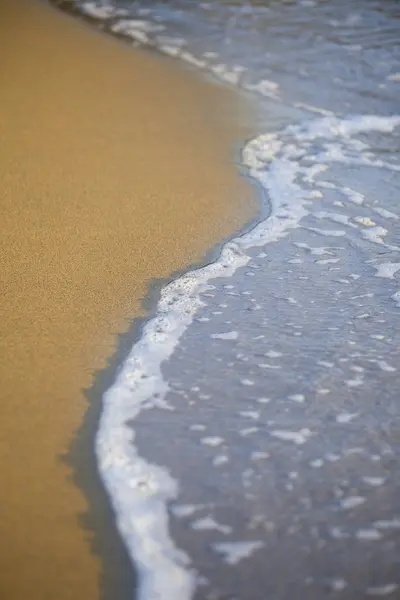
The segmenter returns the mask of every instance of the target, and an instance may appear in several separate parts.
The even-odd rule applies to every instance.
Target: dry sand
[[[132,49],[43,4],[27,0],[0,0],[0,80],[1,280],[0,321],[1,355],[0,442],[1,504],[0,531],[0,598],[7,600],[90,600],[99,598],[100,560],[91,553],[89,535],[79,526],[78,515],[88,509],[82,492],[71,483],[71,469],[61,460],[88,407],[82,389],[91,386],[94,369],[102,368],[116,346],[116,334],[128,329],[128,319],[138,314],[149,280],[165,276],[202,257],[205,251],[253,216],[257,207],[250,189],[229,161],[229,148],[236,134],[233,124],[232,99],[227,91],[204,83],[172,62]],[[222,124],[220,108],[232,116]]]

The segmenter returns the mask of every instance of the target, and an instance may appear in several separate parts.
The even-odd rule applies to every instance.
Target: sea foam
[[[314,117],[309,120],[287,127],[278,132],[263,134],[247,143],[242,152],[242,162],[251,177],[265,189],[265,206],[262,212],[269,214],[250,231],[227,242],[213,263],[187,273],[169,284],[162,290],[155,317],[149,320],[143,330],[141,338],[134,346],[124,363],[113,386],[105,393],[96,441],[96,451],[100,474],[113,505],[118,528],[138,572],[138,600],[188,600],[193,597],[196,586],[196,576],[189,557],[176,546],[169,532],[169,503],[179,494],[179,484],[166,469],[150,463],[140,456],[135,444],[134,421],[144,407],[165,407],[169,386],[162,373],[162,366],[172,355],[182,336],[206,301],[203,295],[213,278],[230,277],[250,260],[249,250],[279,240],[299,224],[312,210],[312,204],[320,198],[325,190],[337,190],[352,204],[364,206],[364,198],[358,191],[319,178],[334,163],[350,166],[367,166],[399,171],[400,167],[376,157],[358,136],[370,132],[391,133],[400,123],[400,116],[356,115],[341,119],[326,109],[284,99],[278,84],[273,81],[252,79],[246,67],[236,64],[224,64],[216,52],[204,52],[197,56],[182,38],[167,36],[167,27],[142,18],[148,14],[148,9],[139,10],[140,19],[130,18],[107,3],[99,1],[79,3],[84,13],[107,24],[109,30],[156,49],[165,54],[179,59],[227,84],[260,97],[283,102]],[[385,228],[366,229],[366,216],[352,222],[340,218],[344,225],[360,231],[360,239],[385,246],[389,251],[399,251],[397,247],[384,243]],[[274,431],[278,437],[302,443],[312,434],[308,430],[301,432]],[[245,555],[262,543],[256,540],[247,545]],[[316,232],[332,237],[336,231],[312,228]],[[391,298],[400,308],[400,292],[396,292]],[[371,594],[382,595],[389,591],[385,589],[370,590]],[[370,209],[379,214],[379,205]],[[383,268],[381,264],[377,273],[382,276]],[[309,248],[316,255],[318,250],[327,250]],[[260,398],[259,402],[269,402],[266,398]]]
[[[163,288],[157,308],[156,316],[146,323],[140,340],[133,347],[114,384],[105,394],[96,442],[96,451],[100,473],[115,510],[117,525],[139,574],[138,600],[188,600],[193,597],[196,584],[196,574],[191,567],[190,558],[176,546],[169,532],[168,504],[179,494],[179,484],[166,469],[148,462],[140,456],[135,445],[134,420],[144,408],[164,406],[169,386],[162,373],[162,366],[172,355],[182,336],[206,301],[202,294],[213,279],[221,277],[230,277],[250,260],[249,250],[275,241],[286,235],[310,212],[315,196],[309,189],[303,189],[298,182],[300,176],[312,182],[316,172],[313,164],[306,166],[300,161],[308,153],[310,140],[335,140],[340,150],[329,159],[351,162],[357,141],[353,136],[358,133],[373,130],[388,132],[400,123],[400,117],[355,116],[344,119],[324,117],[286,128],[282,132],[264,134],[250,141],[243,149],[242,160],[250,176],[262,185],[268,199],[269,214],[250,231],[227,242],[215,262],[185,274]]]

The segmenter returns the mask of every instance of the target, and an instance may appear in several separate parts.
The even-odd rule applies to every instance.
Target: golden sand
[[[150,279],[164,277],[201,257],[209,247],[235,230],[256,212],[256,203],[248,187],[229,162],[229,147],[235,136],[232,118],[220,123],[220,107],[233,108],[230,93],[203,82],[170,61],[138,51],[99,33],[43,4],[27,0],[0,0],[0,90],[1,272],[0,327],[1,351],[0,458],[1,513],[0,520],[0,598],[7,600],[90,600],[100,598],[99,580],[100,562],[91,552],[87,533],[79,526],[78,515],[88,509],[82,492],[71,483],[71,471],[61,460],[88,407],[82,389],[91,385],[93,370],[103,367],[116,346],[116,334],[128,329],[128,318],[138,315]]]

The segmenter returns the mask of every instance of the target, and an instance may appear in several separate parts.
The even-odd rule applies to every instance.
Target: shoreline
[[[132,348],[141,338],[143,326],[155,316],[161,292],[166,285],[188,272],[205,266],[215,261],[226,243],[253,228],[263,218],[266,202],[260,198],[266,193],[256,180],[248,175],[241,159],[241,153],[247,142],[235,140],[236,155],[235,167],[253,190],[253,194],[257,204],[257,214],[239,228],[207,250],[202,258],[174,272],[166,278],[155,279],[148,282],[147,291],[141,301],[144,316],[131,319],[127,330],[117,335],[116,350],[107,360],[107,365],[94,374],[92,386],[83,391],[89,404],[83,420],[72,441],[65,459],[73,471],[73,479],[78,488],[84,492],[89,504],[89,512],[83,517],[82,526],[91,533],[93,551],[98,553],[102,562],[101,577],[101,600],[132,600],[132,591],[137,585],[137,574],[124,543],[116,527],[114,510],[99,473],[95,451],[95,439],[102,410],[102,396],[113,385],[120,370]],[[132,39],[125,35],[103,29],[102,22],[80,11],[73,0],[44,0],[54,8],[75,19],[80,19],[84,25],[98,31],[102,35],[111,36],[121,43],[132,47]],[[195,76],[202,76],[194,68],[161,53],[154,47],[136,43],[132,51],[139,49],[153,53],[160,59],[175,63],[179,62],[179,67],[195,72]],[[119,558],[111,562],[107,560],[111,556]]]
[[[142,300],[142,310],[145,316],[131,319],[128,330],[117,335],[116,351],[108,358],[106,367],[93,374],[93,383],[84,393],[88,401],[88,407],[80,427],[70,445],[66,460],[73,470],[73,479],[77,486],[84,492],[89,504],[89,510],[81,525],[93,535],[92,543],[93,551],[98,551],[102,565],[101,574],[101,600],[132,600],[132,591],[137,585],[137,574],[124,543],[116,527],[114,510],[99,473],[95,451],[95,439],[102,410],[102,396],[113,384],[121,368],[136,342],[140,340],[143,327],[155,316],[161,292],[166,285],[188,272],[205,266],[215,261],[226,243],[253,228],[263,217],[265,202],[259,197],[266,193],[256,180],[248,175],[241,159],[241,153],[246,143],[236,140],[235,144],[237,156],[235,162],[236,169],[254,191],[254,196],[258,204],[256,216],[209,249],[201,259],[184,267],[165,278],[148,281],[148,289]],[[108,35],[126,45],[132,46],[132,39],[124,34],[104,29],[102,22],[79,10],[73,0],[45,0],[53,7],[76,19],[80,19],[87,26],[95,29],[102,35]],[[153,47],[135,43],[134,50],[138,49],[153,53],[160,59],[176,63],[176,59],[166,56]],[[196,69],[179,61],[179,67],[193,72],[200,77]],[[119,558],[111,562],[107,560],[110,556]],[[218,86],[223,84],[217,81]]]
[[[102,562],[101,577],[102,600],[132,600],[132,591],[137,585],[136,571],[116,527],[114,511],[98,472],[97,460],[94,449],[99,420],[102,412],[102,396],[114,383],[121,368],[136,342],[140,340],[143,328],[155,315],[159,297],[164,286],[188,272],[212,263],[223,245],[254,226],[259,220],[255,218],[206,253],[203,261],[190,265],[166,278],[149,282],[148,294],[142,299],[142,306],[147,316],[132,319],[128,330],[117,335],[116,351],[108,358],[107,365],[93,375],[93,384],[84,393],[88,402],[88,408],[65,457],[65,461],[73,469],[73,479],[78,488],[82,490],[88,500],[89,510],[82,518],[82,527],[91,532],[93,551],[98,554]],[[119,558],[110,562],[106,560],[111,556],[115,557],[117,552]],[[104,546],[113,549],[105,551]]]
[[[0,0],[4,32],[0,44],[9,54],[1,103],[7,120],[0,128],[6,146],[0,152],[6,196],[4,201],[6,318],[2,321],[4,390],[0,460],[6,492],[1,536],[7,543],[7,553],[0,553],[1,588],[8,600],[20,600],[28,593],[32,599],[129,598],[134,580],[125,550],[113,524],[108,501],[97,474],[93,444],[102,393],[112,381],[124,356],[135,340],[157,289],[173,276],[207,260],[207,249],[231,236],[257,212],[255,192],[228,162],[229,150],[239,133],[233,122],[233,94],[206,83],[185,70],[115,40],[62,13],[59,8],[39,2]],[[220,123],[219,107],[232,105],[232,118]],[[165,89],[169,92],[161,101],[155,92]],[[129,79],[139,75],[140,87]]]

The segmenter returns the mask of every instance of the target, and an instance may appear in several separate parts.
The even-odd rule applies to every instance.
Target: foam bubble
[[[208,446],[212,447],[216,447],[220,445],[224,442],[224,439],[218,436],[211,436],[209,437],[205,437],[201,439],[201,443]]]
[[[191,529],[198,531],[210,530],[214,530],[226,535],[232,532],[232,527],[224,525],[219,524],[214,518],[209,515],[207,517],[201,518],[196,520],[191,523]]]
[[[239,335],[237,331],[233,331],[229,332],[216,334],[211,334],[211,338],[215,339],[228,340],[235,340],[237,339]]]
[[[382,539],[382,535],[380,532],[373,528],[368,528],[370,529],[361,529],[357,531],[355,535],[357,539],[365,541],[377,541]]]
[[[385,596],[391,594],[396,591],[399,587],[399,585],[395,583],[390,583],[380,586],[368,587],[366,590],[366,594],[372,596]]]
[[[107,19],[112,15],[114,11],[113,7],[107,5],[103,6],[99,6],[97,2],[83,2],[80,7],[83,13],[89,16],[98,20],[103,20]]]
[[[394,275],[400,270],[400,263],[385,262],[375,267],[377,271],[375,275],[377,277],[392,279],[394,279]]]
[[[306,443],[312,434],[311,430],[304,428],[298,431],[280,430],[274,430],[270,432],[272,436],[277,438],[283,441],[287,441],[292,442],[298,445]]]
[[[236,565],[242,560],[249,557],[257,550],[261,548],[265,545],[262,541],[258,540],[254,541],[226,542],[213,544],[213,547],[216,552],[223,555],[225,559],[225,562],[231,565]]]
[[[346,498],[345,498],[340,501],[340,505],[342,509],[346,510],[350,510],[359,506],[365,503],[365,498],[361,496],[350,496]]]

